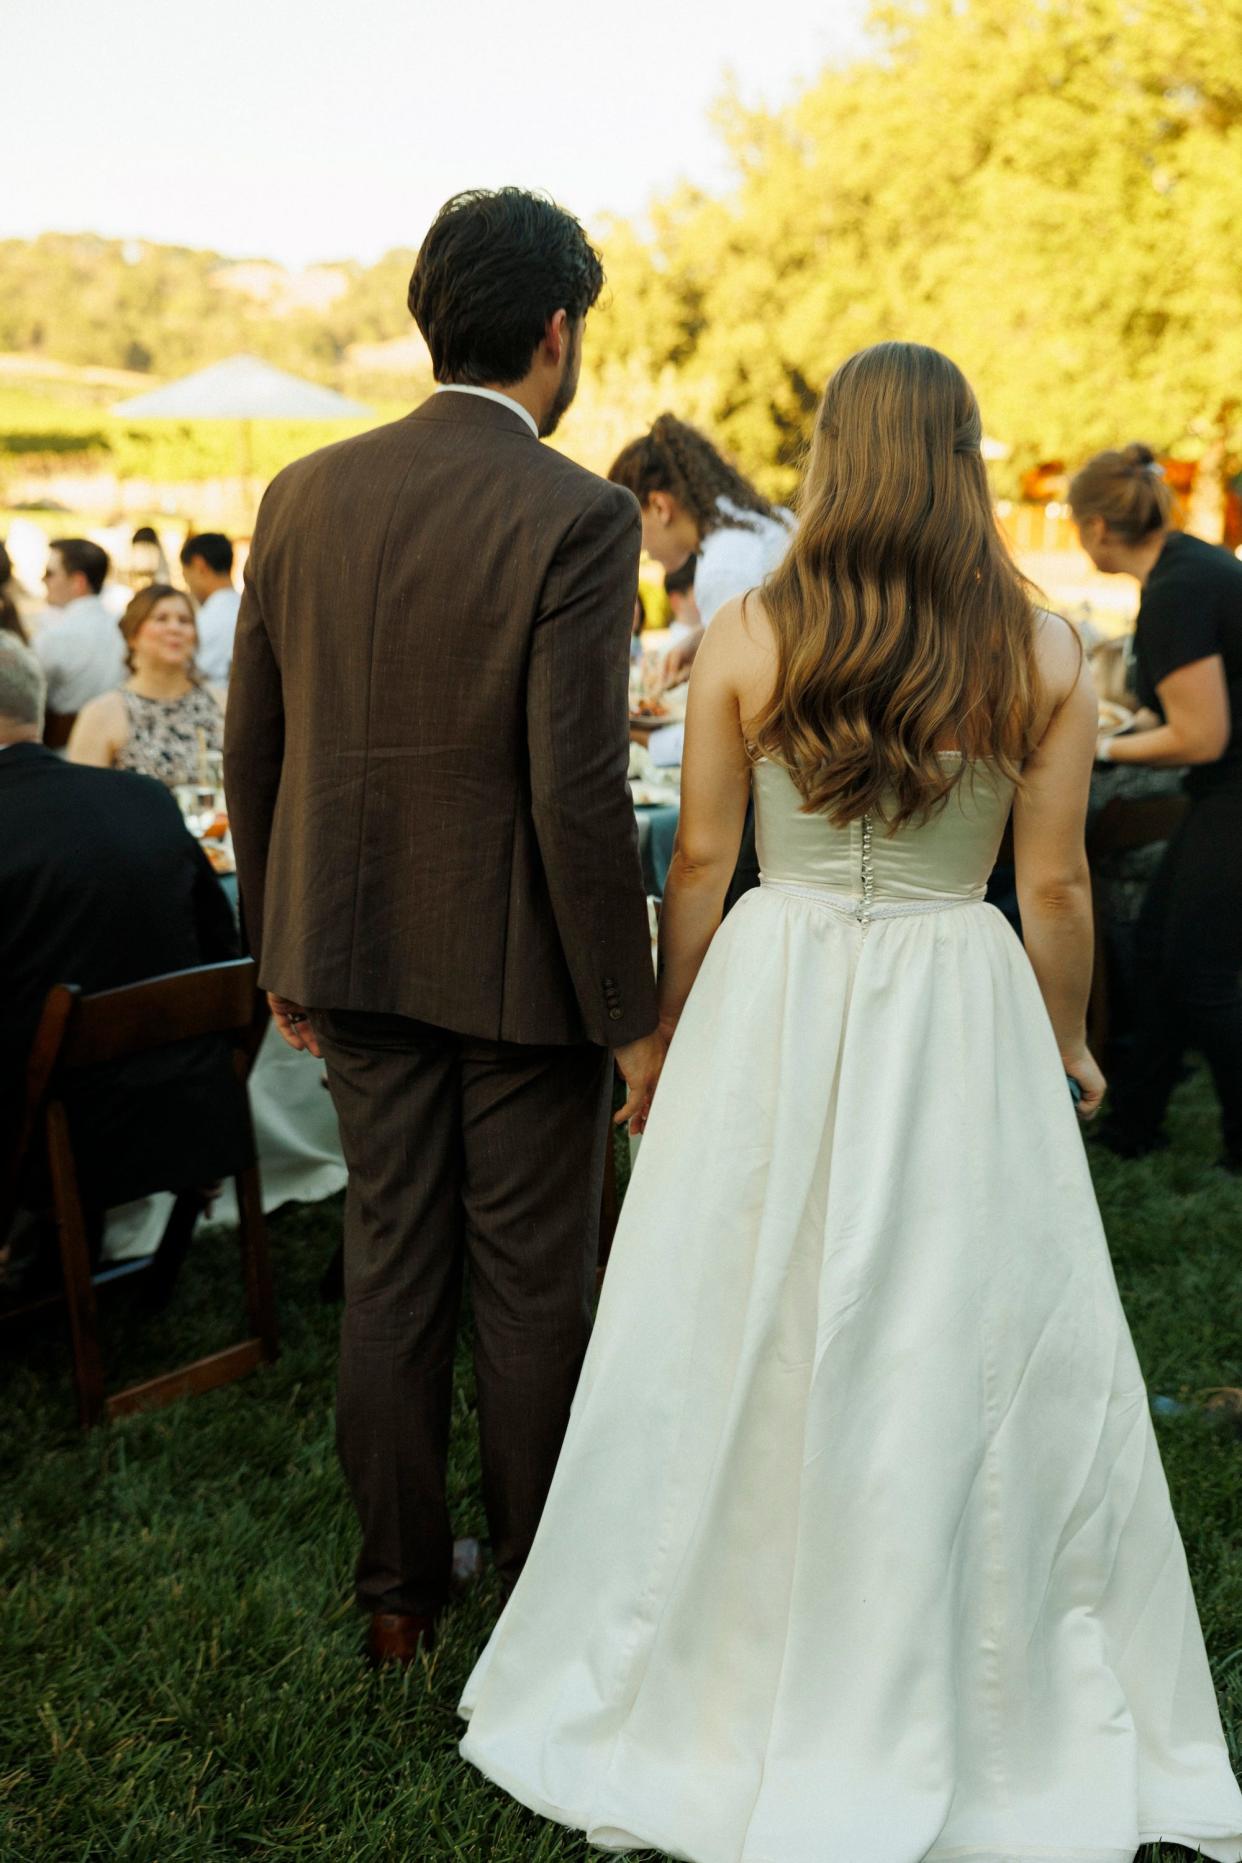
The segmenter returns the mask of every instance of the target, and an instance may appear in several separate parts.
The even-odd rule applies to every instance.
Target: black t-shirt
[[[1169,535],[1144,588],[1136,624],[1135,652],[1137,693],[1142,703],[1164,716],[1156,691],[1161,682],[1179,668],[1218,654],[1222,658],[1231,711],[1231,735],[1221,760],[1192,768],[1186,780],[1187,791],[1197,796],[1225,787],[1242,789],[1242,564],[1224,549],[1178,531]]]

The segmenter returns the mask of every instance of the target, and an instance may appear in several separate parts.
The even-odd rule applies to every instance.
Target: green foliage
[[[341,274],[345,291],[324,309],[273,306],[229,282],[237,263],[213,252],[50,232],[32,241],[0,240],[0,350],[41,356],[73,364],[144,370],[171,377],[244,350],[280,365],[329,382],[335,378],[350,343],[405,334],[410,325],[403,301],[411,254],[392,253],[369,270],[351,261],[330,268]]]
[[[1242,388],[1242,273],[1235,256],[1242,211],[1242,0],[884,0],[873,9],[870,51],[848,67],[829,69],[787,108],[763,112],[726,98],[717,115],[733,164],[733,184],[719,200],[683,187],[653,206],[642,227],[613,223],[602,230],[611,289],[590,323],[582,393],[558,443],[600,468],[665,405],[710,428],[771,493],[789,493],[825,377],[853,349],[890,337],[932,342],[957,358],[977,387],[989,431],[1013,449],[1000,490],[1038,458],[1080,459],[1093,448],[1139,436],[1188,457],[1224,447]],[[396,249],[373,266],[335,265],[339,295],[315,309],[271,269],[272,302],[241,290],[235,264],[211,253],[49,233],[34,241],[0,241],[0,348],[71,362],[146,368],[168,377],[242,349],[346,388],[350,347],[408,335],[405,294],[413,252]],[[107,429],[112,458],[192,477],[191,449],[228,471],[227,442],[200,430],[117,440]],[[6,453],[40,429],[26,417],[13,422]],[[285,448],[264,438],[264,470]]]
[[[0,1660],[7,1686],[0,1740],[0,1855],[27,1863],[229,1863],[239,1857],[368,1863],[588,1863],[585,1842],[519,1808],[459,1761],[455,1701],[499,1607],[493,1583],[450,1613],[434,1659],[408,1675],[367,1676],[356,1657],[361,1628],[347,1598],[356,1532],[333,1450],[332,1412],[338,1311],[319,1302],[315,1283],[339,1236],[340,1201],[280,1216],[273,1224],[284,1350],[278,1364],[235,1386],[80,1437],[74,1425],[63,1320],[50,1317],[5,1333],[0,1377],[7,1427],[0,1455]],[[1092,1159],[1124,1300],[1151,1389],[1185,1397],[1211,1385],[1242,1383],[1236,1323],[1237,1185],[1210,1168],[1217,1142],[1211,1094],[1200,1077],[1177,1097],[1173,1152],[1130,1166],[1097,1152]],[[1195,1415],[1160,1422],[1160,1440],[1228,1728],[1242,1729],[1242,1445]],[[143,1325],[118,1289],[106,1315],[107,1346],[115,1373],[133,1377],[225,1343],[241,1320],[235,1238],[219,1231],[196,1244],[169,1315]],[[458,1532],[483,1531],[467,1341],[462,1341],[449,1477]]]
[[[861,345],[892,338],[930,342],[954,355],[976,385],[989,429],[1014,448],[1014,469],[1046,455],[1070,458],[1137,435],[1193,455],[1242,383],[1242,274],[1234,256],[1242,209],[1242,0],[896,0],[873,13],[874,53],[845,70],[832,70],[782,112],[722,111],[737,179],[724,203],[682,196],[654,215],[649,242],[617,238],[614,304],[600,319],[597,370],[605,380],[618,355],[653,379],[674,363],[681,402],[693,405],[770,489],[787,492],[818,394],[833,366]]]
[[[6,459],[53,470],[74,466],[110,471],[125,480],[144,479],[163,484],[233,476],[238,472],[241,446],[237,421],[133,422],[108,414],[108,405],[120,398],[117,389],[84,398],[57,381],[45,386],[0,387],[0,471]],[[295,458],[408,412],[408,402],[373,403],[374,413],[355,422],[254,422],[250,440],[253,473],[264,482]]]

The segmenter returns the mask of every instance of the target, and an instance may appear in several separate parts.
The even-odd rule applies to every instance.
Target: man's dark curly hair
[[[534,351],[555,311],[565,309],[572,324],[585,315],[599,297],[605,279],[602,264],[578,220],[546,197],[510,186],[496,191],[477,189],[457,194],[440,210],[420,249],[409,286],[408,306],[430,350],[435,377],[439,382],[513,384],[530,372]]]

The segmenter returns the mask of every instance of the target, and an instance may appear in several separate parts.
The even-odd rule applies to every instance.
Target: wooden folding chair
[[[246,1082],[266,1024],[266,1008],[257,992],[254,962],[243,959],[171,974],[115,990],[82,997],[73,986],[58,985],[49,993],[32,1049],[20,1132],[0,1194],[0,1235],[14,1209],[23,1162],[41,1141],[46,1149],[71,1334],[80,1420],[84,1426],[228,1383],[279,1354],[274,1297],[257,1167],[253,1162],[235,1174],[245,1295],[252,1335],[240,1343],[107,1396],[97,1328],[96,1287],[135,1269],[132,1263],[92,1272],[88,1220],[81,1193],[66,1094],[80,1070],[121,1061],[178,1042],[217,1035],[228,1039],[243,1101],[244,1128],[253,1143]],[[187,1247],[202,1198],[193,1191],[180,1194],[152,1270],[168,1289]],[[4,1317],[31,1310],[19,1305]]]
[[[1087,1018],[1089,1047],[1098,1058],[1105,1053],[1109,1034],[1112,990],[1102,888],[1107,877],[1100,872],[1100,863],[1108,857],[1168,841],[1183,821],[1189,806],[1187,798],[1177,794],[1136,798],[1114,797],[1105,804],[1089,828],[1086,845],[1091,874],[1094,932],[1094,966]]]

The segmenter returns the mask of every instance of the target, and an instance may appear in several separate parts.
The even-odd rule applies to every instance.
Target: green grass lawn
[[[273,1234],[285,1343],[280,1364],[236,1386],[81,1438],[75,1429],[63,1331],[54,1319],[0,1333],[5,1440],[0,1546],[0,1675],[0,1860],[132,1859],[134,1863],[198,1863],[231,1858],[567,1863],[590,1855],[582,1841],[519,1810],[457,1760],[455,1700],[498,1607],[491,1583],[449,1616],[433,1660],[407,1674],[369,1675],[358,1662],[360,1626],[348,1599],[355,1531],[334,1455],[332,1417],[337,1310],[319,1301],[316,1282],[339,1234],[339,1202],[275,1218]],[[1171,1155],[1132,1166],[1095,1153],[1097,1180],[1126,1304],[1152,1391],[1185,1396],[1215,1384],[1242,1384],[1242,1184],[1210,1169],[1216,1141],[1209,1096],[1199,1080],[1179,1096]],[[1159,1423],[1160,1438],[1229,1727],[1242,1730],[1242,1442],[1194,1416]],[[239,1318],[233,1241],[217,1232],[196,1248],[168,1317],[141,1328],[117,1291],[106,1330],[115,1370],[128,1375],[235,1337]],[[459,1532],[482,1532],[467,1378],[458,1390],[452,1476]]]

